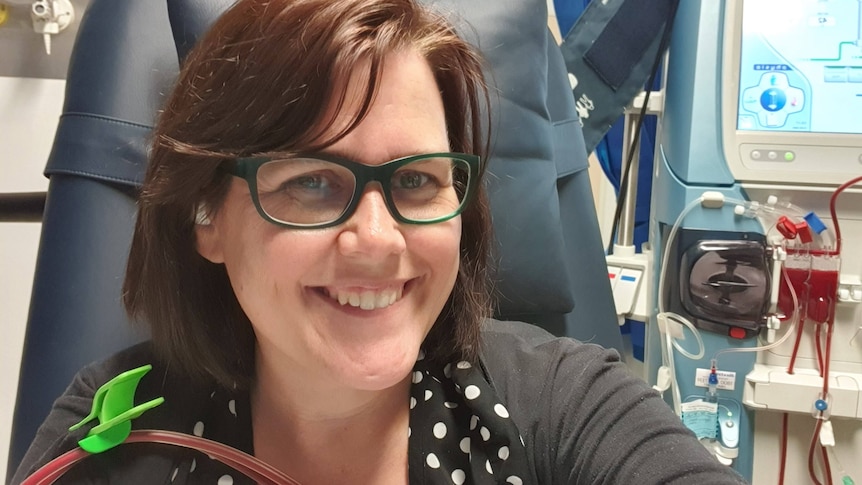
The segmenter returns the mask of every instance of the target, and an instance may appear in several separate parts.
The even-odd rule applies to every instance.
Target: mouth
[[[384,288],[359,288],[355,287],[347,288],[318,288],[319,292],[342,306],[347,306],[368,311],[376,310],[386,308],[396,303],[401,300],[411,284],[413,280],[394,286],[388,286]]]

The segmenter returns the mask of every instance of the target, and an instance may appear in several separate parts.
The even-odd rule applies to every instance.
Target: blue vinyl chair
[[[231,4],[233,0],[92,0],[82,19],[68,71],[65,104],[45,173],[50,179],[19,381],[6,479],[12,475],[55,398],[61,394],[79,368],[147,337],[134,331],[120,303],[120,290],[135,217],[135,198],[145,170],[150,130],[155,116],[178,71],[178,62],[212,21]],[[587,158],[563,59],[548,30],[545,0],[436,0],[429,3],[451,11],[465,36],[479,47],[487,59],[494,92],[494,140],[488,182],[498,246],[499,318],[529,321],[557,333],[619,349],[621,345],[587,171]]]

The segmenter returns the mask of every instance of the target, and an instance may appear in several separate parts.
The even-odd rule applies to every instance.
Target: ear
[[[217,225],[212,222],[204,207],[199,206],[196,214],[194,232],[195,230],[196,248],[201,256],[214,263],[224,263],[224,258],[221,242],[221,236],[218,230]]]

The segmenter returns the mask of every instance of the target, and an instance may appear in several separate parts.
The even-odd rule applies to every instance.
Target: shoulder
[[[217,387],[211,379],[199,380],[175,371],[170,361],[162,358],[154,349],[150,342],[145,342],[124,350],[104,360],[91,364],[80,371],[69,388],[53,407],[66,400],[83,398],[81,402],[86,403],[85,417],[89,412],[95,392],[108,381],[125,372],[147,365],[151,365],[151,370],[142,377],[135,392],[134,403],[138,404],[161,397],[165,399],[164,403],[140,416],[132,422],[135,429],[160,429],[188,433],[192,431],[188,425],[189,415],[199,412],[199,408],[207,403]]]
[[[94,362],[81,369],[77,374],[67,392],[86,393],[90,391],[94,392],[100,387],[121,373],[146,365],[153,365],[154,369],[166,367],[157,358],[150,341],[138,344],[121,351],[103,360]]]
[[[614,394],[614,388],[640,389],[621,362],[616,351],[564,337],[557,337],[533,325],[517,322],[488,321],[484,329],[480,361],[487,378],[506,407],[522,435],[537,480],[543,484],[562,480],[559,454],[579,455],[582,446],[588,445],[578,438],[590,422],[605,421],[603,407],[593,402],[596,396]],[[561,449],[564,443],[573,445],[567,451]],[[615,393],[623,400],[622,393]]]
[[[631,375],[616,351],[564,337],[557,337],[536,326],[519,322],[504,322],[489,320],[484,328],[480,361],[486,376],[521,428],[538,429],[556,425],[574,409],[586,409],[594,396],[614,393],[614,388],[624,388],[639,394],[645,392],[646,386]]]
[[[510,376],[519,381],[524,380],[528,376],[535,377],[562,372],[581,370],[589,366],[599,366],[620,364],[619,354],[614,350],[609,350],[595,344],[583,343],[572,338],[555,336],[537,326],[521,322],[489,320],[483,326],[480,358],[491,378],[501,381],[509,381]]]
[[[113,355],[104,360],[92,363],[79,371],[66,391],[54,404],[52,414],[59,408],[64,410],[67,403],[76,403],[69,408],[82,413],[82,418],[90,412],[94,395],[98,389],[122,373],[148,365],[152,368],[141,378],[135,392],[134,401],[137,404],[160,397],[166,398],[164,404],[142,415],[135,423],[144,423],[150,427],[156,427],[162,429],[172,429],[170,417],[177,416],[182,409],[192,405],[214,385],[210,382],[200,382],[173,371],[169,361],[162,359],[154,349],[151,342],[144,342],[128,348]]]
[[[537,327],[523,323],[489,321],[485,326],[480,360],[486,375],[520,431],[538,483],[591,483],[603,476],[606,483],[743,483],[737,475],[713,459],[683,425],[657,393],[642,380],[633,375],[621,361],[616,351],[566,338],[556,337]]]
[[[197,395],[203,395],[205,387],[193,383],[187,378],[170,373],[170,364],[159,358],[148,341],[123,350],[104,360],[92,363],[81,369],[61,396],[56,399],[47,417],[40,427],[19,467],[13,483],[25,477],[49,461],[67,451],[77,447],[77,443],[98,422],[94,421],[73,432],[68,429],[90,415],[96,391],[107,382],[124,372],[149,364],[153,367],[141,380],[135,393],[134,402],[138,404],[160,397],[165,397],[165,403],[145,413],[133,422],[133,428],[153,428],[188,432],[187,427],[189,408],[201,400]]]

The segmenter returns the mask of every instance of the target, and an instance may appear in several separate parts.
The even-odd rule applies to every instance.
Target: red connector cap
[[[800,239],[804,243],[808,243],[812,242],[813,238],[811,234],[810,228],[807,222],[803,221],[795,225],[796,232]]]
[[[781,216],[776,223],[776,228],[786,239],[791,240],[795,239],[797,235],[797,226],[785,216]]]

